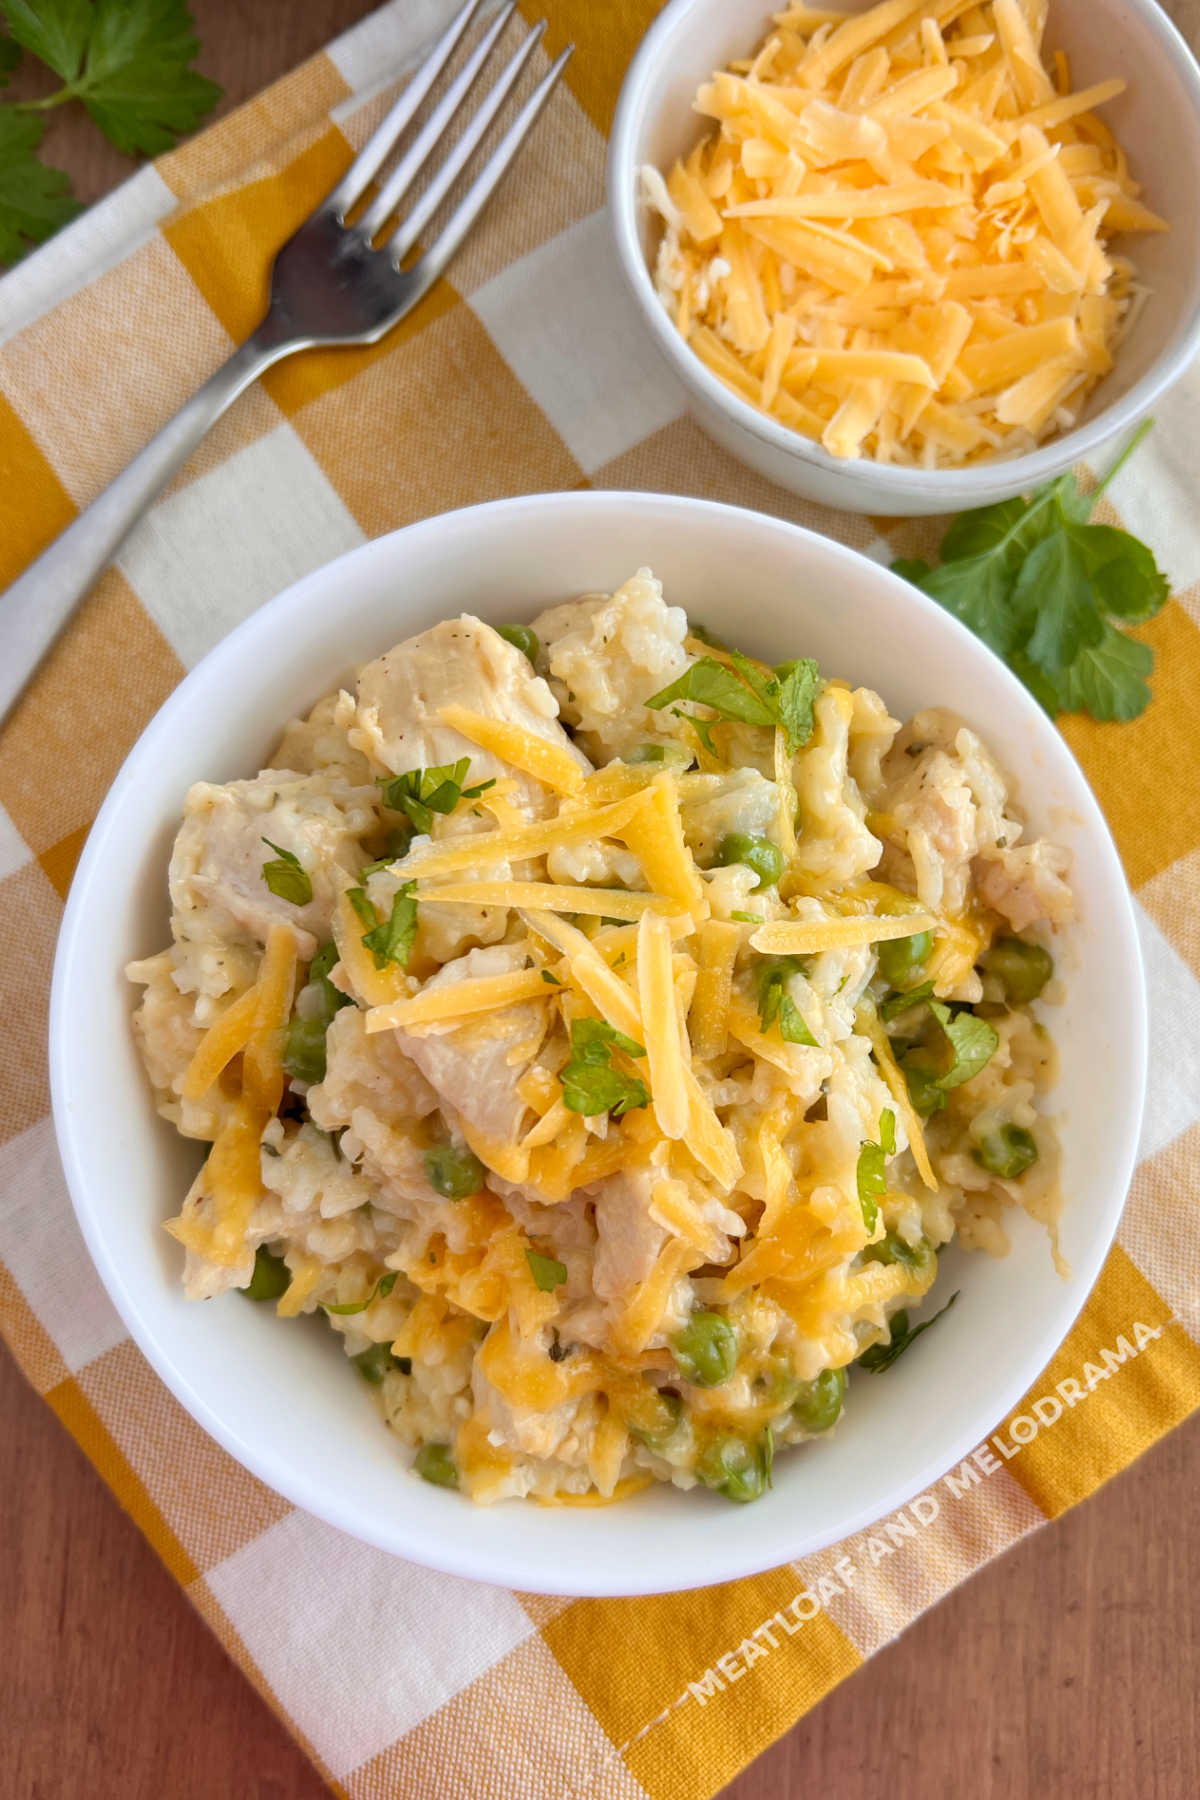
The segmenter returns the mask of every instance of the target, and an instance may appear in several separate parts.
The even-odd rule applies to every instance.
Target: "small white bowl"
[[[1125,239],[1151,296],[1117,355],[1113,371],[1092,393],[1080,424],[1031,453],[954,470],[923,471],[834,456],[737,397],[683,342],[655,291],[651,272],[660,232],[640,192],[639,169],[649,163],[664,172],[703,135],[707,123],[691,110],[696,91],[713,71],[751,53],[769,29],[772,8],[763,0],[670,0],[644,38],[622,85],[608,154],[608,196],[618,258],[655,342],[686,389],[691,409],[704,428],[730,452],[780,486],[809,499],[848,511],[911,515],[959,511],[1026,492],[1090,457],[1107,441],[1132,429],[1200,351],[1200,68],[1156,0],[1051,0],[1046,44],[1067,50],[1076,89],[1118,73],[1129,80],[1128,91],[1103,109],[1152,208],[1170,221],[1170,232]],[[862,11],[871,0],[846,0],[846,12]]]
[[[523,1589],[575,1594],[634,1594],[719,1582],[798,1558],[892,1512],[970,1452],[1043,1370],[1088,1296],[1117,1226],[1134,1159],[1143,1095],[1146,1025],[1137,935],[1122,869],[1098,808],[1061,737],[1007,668],[936,604],[858,553],[776,519],[689,498],[589,491],[532,496],[437,516],[361,548],[309,576],[251,616],[186,677],[132,750],[92,830],[69,896],[56,963],[49,1027],[54,1117],[75,1211],[99,1273],[137,1344],[182,1404],[238,1461],[298,1505],[384,1550],[454,1573]],[[1065,1189],[1062,1241],[1071,1276],[1055,1275],[1045,1232],[1019,1214],[1007,1259],[947,1252],[938,1292],[963,1291],[959,1305],[887,1375],[852,1378],[845,1418],[829,1438],[777,1459],[774,1490],[747,1512],[712,1495],[666,1487],[606,1509],[546,1509],[521,1501],[484,1509],[410,1476],[365,1387],[322,1322],[285,1322],[234,1293],[204,1305],[183,1299],[180,1251],[161,1225],[178,1207],[202,1153],[156,1116],[129,1025],[134,996],[121,967],[168,942],[167,858],[188,786],[200,777],[223,781],[258,771],[284,722],[398,639],[466,608],[500,624],[586,590],[610,590],[645,563],[695,618],[770,661],[813,654],[827,670],[877,687],[899,717],[930,704],[950,705],[978,723],[1009,772],[1036,831],[1051,832],[1072,850],[1080,916],[1058,950],[1069,999],[1051,1018],[1060,1049]]]

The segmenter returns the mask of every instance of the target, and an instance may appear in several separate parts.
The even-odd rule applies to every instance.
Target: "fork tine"
[[[459,108],[516,8],[516,0],[509,0],[481,39],[427,120],[357,224],[356,229],[369,239],[374,237],[394,210]]]
[[[451,22],[349,168],[323,204],[324,209],[331,209],[341,219],[361,196],[429,91],[479,7],[481,0],[467,0]]]
[[[479,144],[521,73],[533,50],[540,41],[546,28],[546,21],[542,21],[530,31],[498,78],[461,136],[412,210],[389,240],[387,247],[396,262],[401,261],[415,243]]]
[[[415,280],[409,304],[414,305],[435,282],[460,246],[513,160],[557,83],[574,50],[574,44],[567,44],[508,128],[493,153],[452,214],[439,236],[409,272]]]

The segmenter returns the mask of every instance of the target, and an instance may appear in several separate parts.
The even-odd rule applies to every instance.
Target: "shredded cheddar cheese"
[[[662,301],[695,354],[736,394],[838,455],[935,468],[1023,450],[1074,422],[1091,388],[1107,371],[1140,294],[1133,265],[1109,241],[1120,231],[1164,231],[1166,223],[1143,204],[1119,146],[1094,112],[1125,91],[1120,75],[1071,93],[1064,58],[1051,78],[1042,54],[1046,7],[1012,0],[886,0],[851,17],[794,5],[781,12],[751,62],[716,72],[698,91],[695,109],[715,127],[666,177],[646,171],[646,195],[665,223],[655,277]]]

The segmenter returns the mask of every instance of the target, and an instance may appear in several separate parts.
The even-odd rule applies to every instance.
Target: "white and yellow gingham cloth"
[[[1090,1493],[1200,1403],[1200,767],[1195,724],[1200,681],[1200,510],[1194,501],[1200,380],[1196,373],[1161,408],[1157,430],[1112,491],[1115,516],[1152,543],[1172,575],[1176,598],[1142,632],[1158,654],[1152,707],[1133,724],[1064,726],[1112,823],[1136,897],[1151,994],[1153,1067],[1138,1173],[1117,1243],[1078,1326],[1020,1408],[961,1469],[900,1515],[806,1562],[711,1590],[640,1600],[549,1600],[478,1586],[388,1558],[288,1505],[231,1462],[161,1386],[129,1339],[90,1265],[70,1211],[48,1115],[44,1016],[62,901],[90,821],[135,736],[184,673],[245,614],[310,569],[371,537],[440,510],[522,491],[579,486],[667,489],[753,506],[806,523],[881,558],[928,548],[939,530],[821,512],[752,476],[702,437],[652,353],[615,269],[602,202],[605,138],[622,72],[655,8],[650,0],[522,0],[523,12],[551,14],[542,67],[570,36],[579,50],[513,175],[445,280],[402,327],[370,350],[311,352],[277,367],[239,402],[124,546],[0,738],[0,1325],[16,1357],[234,1656],[339,1793],[361,1800],[705,1800],[875,1650],[984,1562]],[[258,99],[140,173],[0,283],[0,590],[96,493],[259,319],[269,254],[337,178],[452,0],[395,0]]]

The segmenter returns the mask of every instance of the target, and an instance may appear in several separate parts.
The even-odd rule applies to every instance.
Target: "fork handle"
[[[269,366],[297,346],[279,334],[271,317],[225,362],[115,479],[30,566],[0,599],[0,724],[5,718],[48,649],[149,503],[168,482],[235,398]]]

